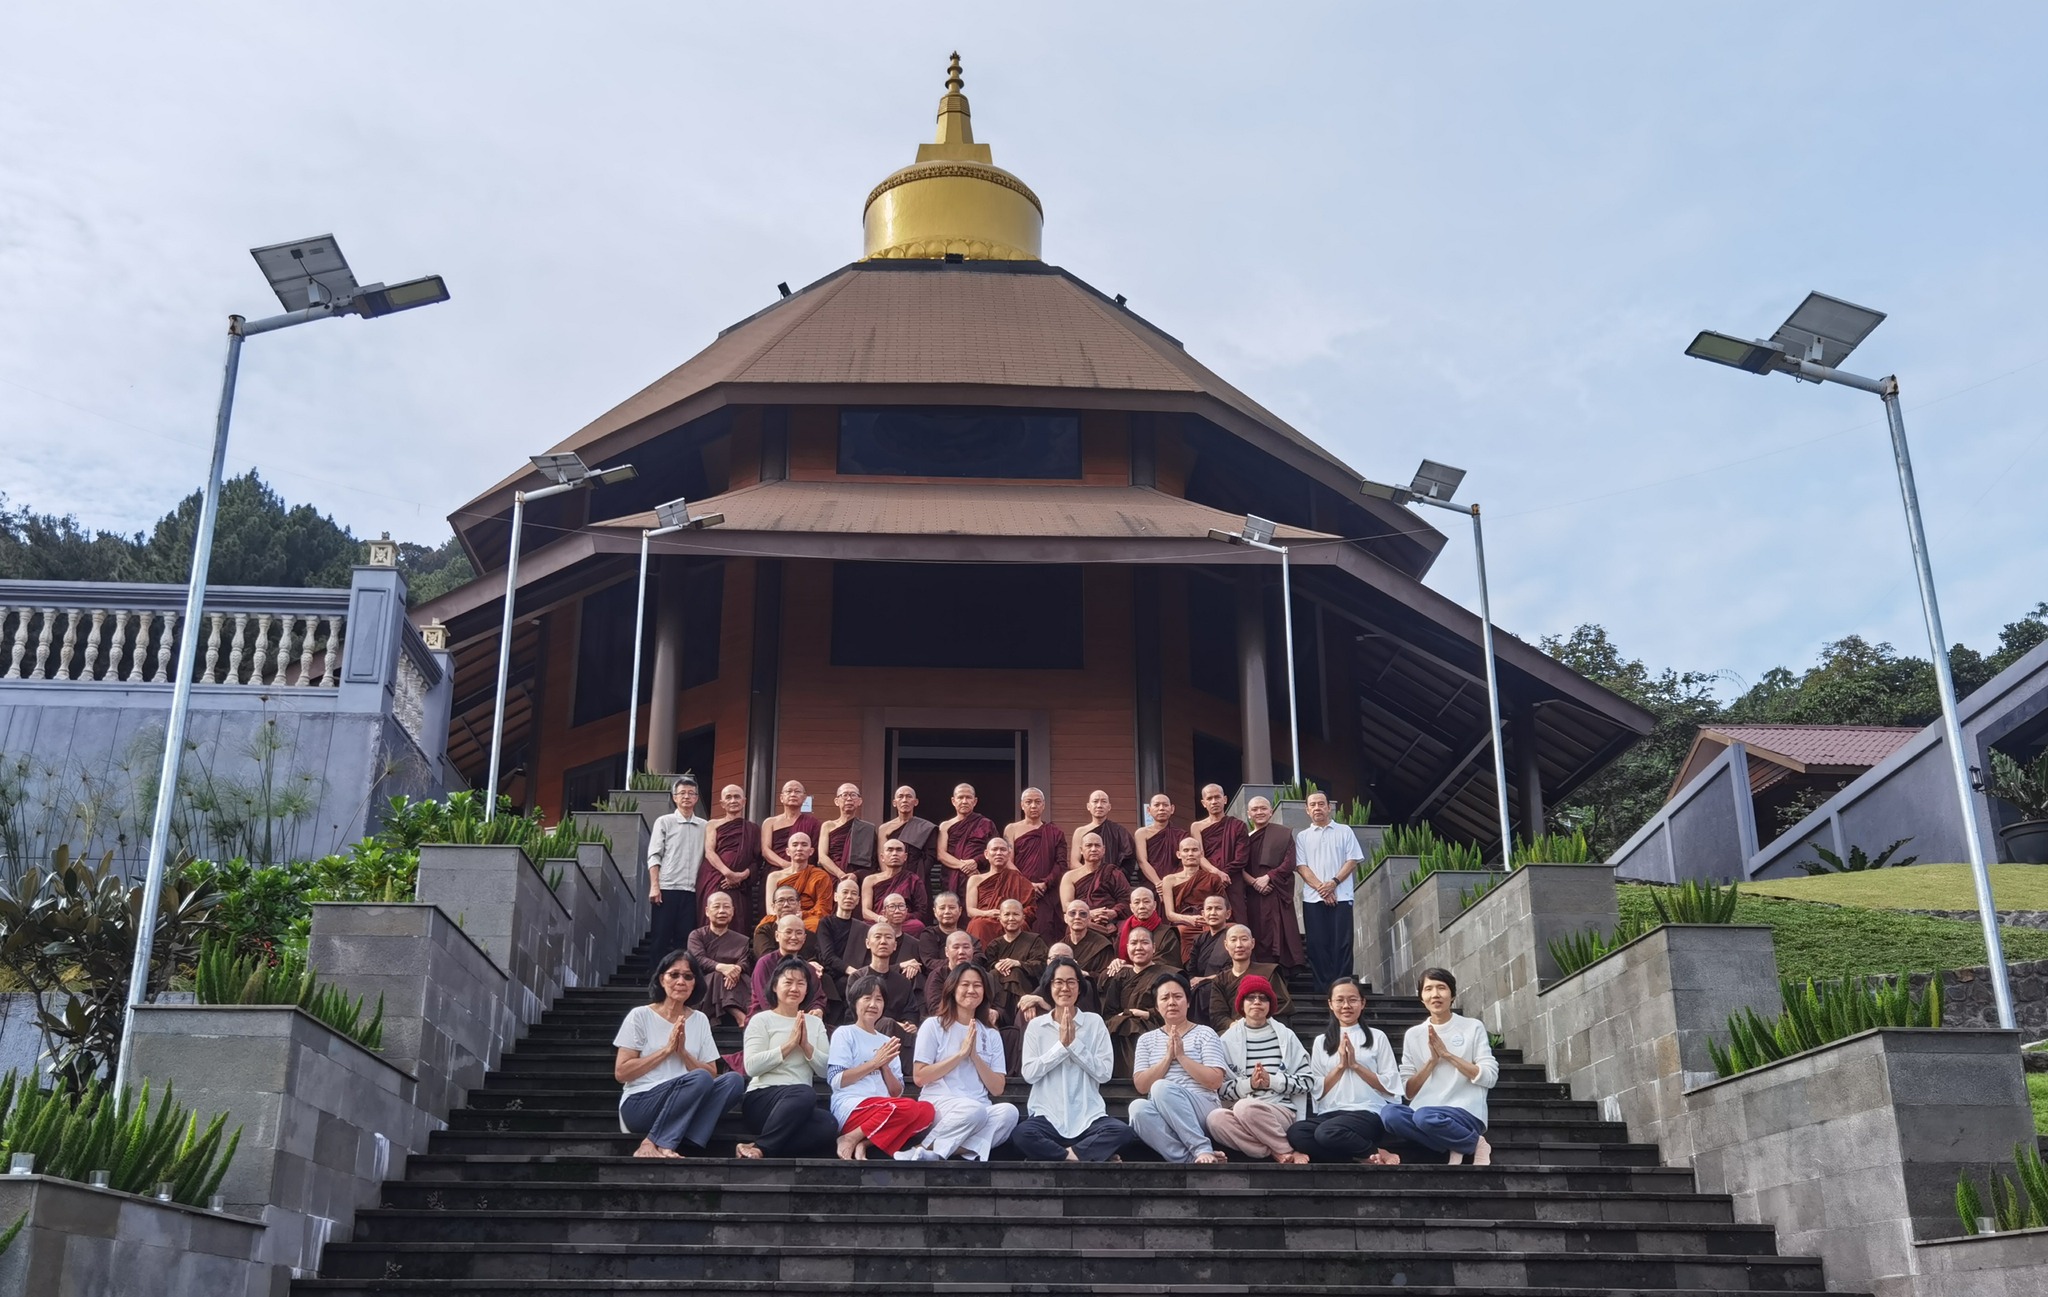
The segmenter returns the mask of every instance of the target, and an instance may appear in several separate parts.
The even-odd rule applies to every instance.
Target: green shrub
[[[1749,1009],[1728,1019],[1730,1041],[1725,1047],[1709,1038],[1709,1050],[1718,1076],[1728,1077],[1868,1030],[1883,1027],[1940,1027],[1942,1018],[1942,978],[1930,976],[1925,994],[1913,996],[1909,977],[1903,973],[1891,978],[1856,978],[1798,983],[1781,979],[1781,1000],[1786,1012],[1768,1022]]]
[[[1460,893],[1460,911],[1468,909],[1506,880],[1508,876],[1504,871],[1487,877],[1471,888],[1462,889]]]
[[[1570,833],[1551,833],[1518,842],[1513,853],[1512,863],[1515,867],[1525,863],[1559,863],[1564,864],[1593,863],[1593,854],[1583,830],[1576,830]]]
[[[1411,891],[1425,879],[1439,871],[1481,871],[1485,869],[1483,856],[1477,846],[1435,838],[1422,851],[1418,867],[1409,873],[1404,890]]]
[[[1652,889],[1651,898],[1661,924],[1733,924],[1739,895],[1739,884],[1731,883],[1724,886],[1688,880],[1676,888]]]
[[[213,1005],[293,1005],[370,1050],[381,1050],[384,1003],[381,994],[370,1020],[362,1019],[366,996],[351,999],[338,988],[318,982],[316,972],[294,955],[274,963],[236,953],[225,943],[207,943],[198,960],[195,980],[199,1003]]]
[[[2044,1165],[2037,1142],[2030,1140],[2016,1145],[2013,1156],[2018,1183],[2003,1175],[1994,1175],[1990,1183],[1992,1211],[1986,1212],[1975,1182],[1967,1176],[1959,1180],[1956,1192],[1956,1206],[1965,1234],[1979,1234],[1978,1218],[1990,1215],[1999,1233],[2048,1225],[2048,1165]]]
[[[1817,861],[1798,862],[1801,869],[1810,876],[1823,876],[1835,873],[1861,872],[1884,868],[1888,866],[1903,867],[1917,863],[1917,856],[1909,856],[1893,862],[1892,856],[1912,839],[1908,837],[1893,842],[1874,858],[1868,856],[1860,846],[1851,845],[1847,861],[1831,850],[1816,844],[1812,848],[1818,857]]]
[[[1379,843],[1374,847],[1361,867],[1358,877],[1361,881],[1375,871],[1385,859],[1391,856],[1421,856],[1439,841],[1432,826],[1426,822],[1411,826],[1390,826]]]
[[[239,1145],[240,1128],[222,1145],[226,1113],[217,1114],[202,1132],[197,1116],[176,1103],[168,1086],[151,1115],[149,1086],[111,1098],[96,1080],[75,1097],[59,1089],[44,1090],[10,1070],[0,1081],[0,1157],[19,1152],[34,1154],[38,1173],[83,1182],[91,1170],[108,1171],[110,1188],[136,1194],[151,1192],[160,1181],[173,1183],[173,1201],[200,1206],[216,1191]]]
[[[2044,749],[2032,762],[2024,765],[2005,752],[1994,748],[1990,753],[1987,791],[1992,796],[2008,803],[2017,813],[2021,821],[2048,819],[2048,749]]]
[[[597,812],[610,813],[638,813],[638,803],[628,797],[608,797],[594,806],[593,810]]]

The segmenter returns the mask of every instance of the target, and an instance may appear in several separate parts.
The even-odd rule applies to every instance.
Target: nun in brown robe
[[[1239,1017],[1236,1004],[1238,986],[1244,977],[1255,975],[1264,977],[1274,988],[1273,1017],[1282,1021],[1291,1008],[1291,996],[1277,966],[1271,963],[1255,962],[1252,935],[1246,925],[1234,924],[1226,932],[1223,943],[1231,961],[1208,983],[1209,999],[1209,1025],[1221,1034]]]
[[[1114,1075],[1130,1078],[1137,1039],[1162,1023],[1154,1002],[1158,983],[1176,969],[1155,961],[1150,929],[1134,928],[1129,935],[1130,960],[1113,960],[1105,971],[1099,989],[1105,1023],[1111,1035],[1114,1057]]]
[[[729,923],[734,909],[730,893],[713,893],[706,904],[709,922],[689,933],[685,950],[697,972],[699,985],[704,988],[699,1006],[712,1024],[743,1023],[750,994],[749,975],[754,959],[747,933]],[[729,986],[720,965],[736,970],[734,981]],[[728,920],[722,931],[718,926],[720,919]]]
[[[1307,961],[1295,905],[1295,848],[1293,831],[1274,818],[1260,824],[1261,816],[1271,817],[1271,805],[1262,798],[1254,798],[1250,807],[1253,823],[1249,831],[1243,889],[1245,902],[1241,912],[1233,904],[1233,912],[1251,930],[1259,956],[1286,969],[1305,967]],[[1252,880],[1269,879],[1269,889],[1262,892]]]

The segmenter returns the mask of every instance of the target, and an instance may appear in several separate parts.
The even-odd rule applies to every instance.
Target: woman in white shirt
[[[994,1146],[1007,1140],[1018,1121],[1017,1107],[991,1101],[1006,1088],[1006,1052],[999,1032],[979,1021],[983,1006],[989,1002],[989,976],[979,964],[968,962],[947,971],[939,1000],[939,1012],[921,1023],[914,1048],[914,1077],[921,1097],[936,1110],[936,1120],[919,1144],[894,1154],[898,1160],[939,1160],[956,1154],[986,1162]]]
[[[1039,993],[1053,1008],[1032,1018],[1023,1035],[1021,1074],[1031,1086],[1027,1117],[1013,1132],[1010,1145],[1027,1159],[1108,1162],[1137,1137],[1129,1125],[1108,1115],[1099,1088],[1112,1075],[1113,1051],[1106,1026],[1100,1014],[1079,1010],[1082,973],[1076,960],[1062,955],[1048,962]]]
[[[1160,978],[1153,989],[1154,1006],[1162,1025],[1139,1038],[1134,1049],[1133,1082],[1141,1097],[1130,1104],[1130,1123],[1143,1141],[1170,1162],[1214,1164],[1226,1161],[1225,1155],[1215,1149],[1207,1130],[1207,1119],[1218,1105],[1217,1092],[1228,1074],[1226,1056],[1214,1029],[1189,1022],[1190,990],[1186,975],[1176,971]]]
[[[841,1128],[836,1151],[841,1159],[865,1160],[870,1145],[893,1157],[912,1137],[931,1127],[937,1114],[929,1102],[903,1097],[902,1039],[880,1027],[886,1000],[883,978],[871,972],[856,975],[846,991],[855,1019],[832,1032],[827,1071],[832,1115]]]
[[[1386,1034],[1360,1023],[1365,1001],[1357,978],[1343,975],[1331,985],[1328,1002],[1331,1015],[1326,1030],[1315,1037],[1309,1058],[1314,1116],[1295,1122],[1287,1132],[1290,1145],[1309,1162],[1365,1162],[1381,1165],[1398,1165],[1400,1158],[1382,1147],[1386,1140],[1383,1122],[1400,1100],[1401,1073]]]
[[[1488,1116],[1488,1093],[1498,1080],[1498,1067],[1484,1022],[1453,1013],[1456,990],[1455,976],[1445,969],[1429,967],[1420,976],[1420,998],[1430,1018],[1405,1032],[1400,1071],[1405,1083],[1406,1104],[1388,1107],[1383,1117],[1389,1137],[1448,1154],[1453,1166],[1469,1155],[1476,1166],[1490,1164],[1491,1146],[1484,1137]]]
[[[1287,1133],[1292,1122],[1306,1116],[1308,1094],[1312,1086],[1309,1056],[1292,1029],[1271,1019],[1276,997],[1271,982],[1263,975],[1247,974],[1240,979],[1233,1004],[1233,1020],[1220,1038],[1229,1071],[1218,1093],[1221,1105],[1209,1114],[1206,1127],[1215,1140],[1254,1157],[1270,1157],[1281,1163],[1307,1162],[1309,1157],[1292,1149]]]
[[[615,1077],[624,1087],[620,1103],[621,1124],[630,1132],[645,1135],[633,1156],[680,1158],[683,1143],[701,1150],[710,1138],[719,1117],[739,1100],[747,1079],[735,1073],[717,1074],[718,1055],[707,1016],[693,1007],[700,989],[694,965],[685,952],[676,949],[659,960],[649,984],[650,1004],[631,1009],[616,1035]]]
[[[819,1017],[804,1011],[813,993],[815,975],[807,962],[789,957],[770,971],[767,981],[774,1003],[750,1016],[744,1035],[744,1068],[749,1080],[741,1105],[746,1122],[758,1133],[755,1142],[737,1145],[736,1155],[743,1158],[822,1156],[833,1147],[839,1131],[830,1111],[819,1108],[813,1082],[827,1073],[828,1041]]]

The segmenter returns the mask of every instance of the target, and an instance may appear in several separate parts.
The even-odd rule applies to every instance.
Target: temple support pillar
[[[1522,806],[1522,832],[1525,837],[1532,840],[1546,832],[1546,814],[1536,729],[1536,709],[1530,706],[1516,711],[1513,722],[1514,750],[1518,767],[1518,785]]]
[[[678,700],[683,644],[683,624],[685,571],[680,557],[663,558],[657,573],[655,634],[646,736],[646,758],[638,767],[659,774],[675,775]]]
[[[1264,607],[1257,569],[1239,571],[1236,589],[1236,619],[1244,783],[1263,784],[1273,782],[1271,723],[1267,692],[1267,652]]]

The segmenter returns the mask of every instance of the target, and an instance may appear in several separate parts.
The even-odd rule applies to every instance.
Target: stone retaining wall
[[[2038,1297],[2048,1290],[2048,1229],[2032,1229],[2001,1234],[1954,1238],[1915,1244],[1919,1270],[1914,1291],[1916,1297]]]
[[[0,1229],[25,1216],[23,1229],[0,1259],[0,1292],[36,1297],[136,1294],[167,1297],[283,1297],[286,1277],[257,1256],[266,1231],[259,1221],[48,1177],[0,1175]]]

